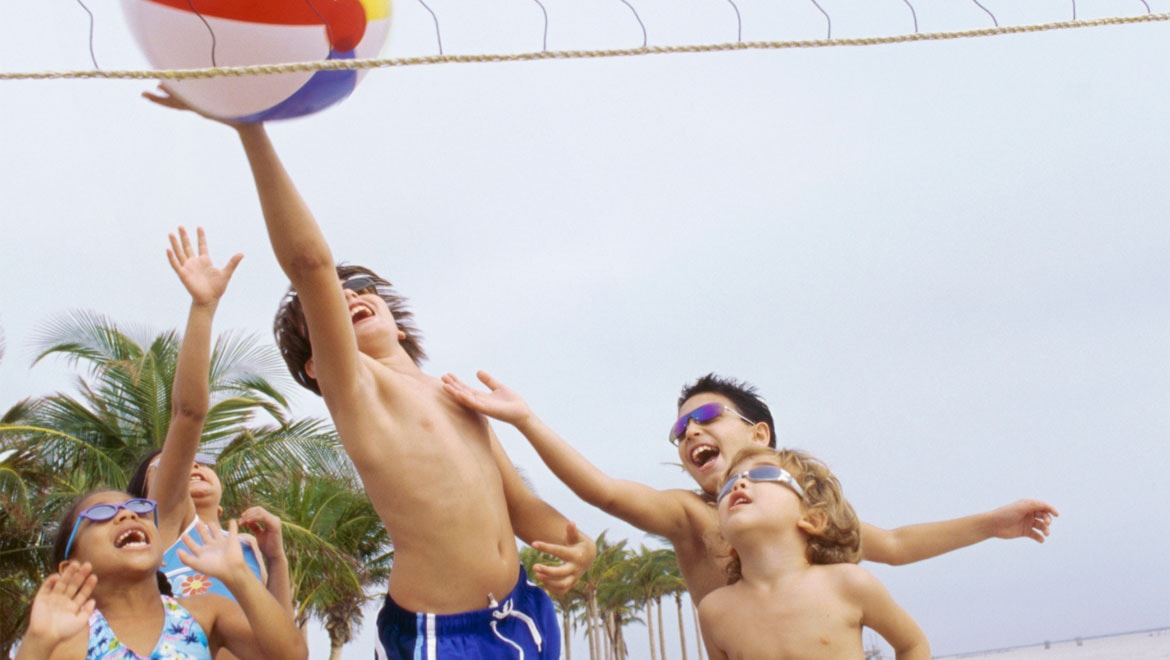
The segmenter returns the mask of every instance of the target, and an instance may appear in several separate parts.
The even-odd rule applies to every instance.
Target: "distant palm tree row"
[[[35,364],[54,356],[77,370],[74,394],[60,392],[19,401],[0,418],[0,613],[0,658],[8,658],[26,624],[28,606],[40,582],[57,568],[48,564],[56,521],[75,498],[98,487],[123,488],[142,456],[163,444],[170,423],[172,387],[180,340],[174,331],[157,334],[126,331],[107,318],[85,311],[50,320],[34,338]],[[330,637],[332,659],[355,636],[365,602],[382,595],[391,570],[393,547],[330,423],[317,418],[295,419],[283,391],[292,384],[274,347],[252,337],[229,333],[217,338],[211,364],[211,404],[201,440],[204,450],[218,455],[215,469],[223,484],[225,513],[231,517],[254,505],[264,506],[283,520],[283,533],[291,571],[295,614],[302,629],[309,620],[319,620]],[[570,659],[570,637],[580,628],[589,642],[591,660],[619,660],[627,657],[624,630],[632,621],[646,624],[653,660],[667,659],[666,649],[678,649],[687,658],[682,594],[686,591],[671,549],[627,550],[625,541],[612,543],[601,533],[596,561],[568,595],[554,598],[563,623],[565,657]],[[663,599],[675,599],[680,639],[668,648],[663,627]],[[527,567],[550,559],[526,547],[521,555]],[[702,645],[692,639],[699,659]]]
[[[552,597],[562,618],[563,652],[566,660],[571,660],[570,639],[579,628],[588,642],[591,660],[622,660],[629,658],[624,629],[631,623],[645,623],[649,643],[650,660],[665,660],[670,657],[688,658],[688,645],[684,622],[684,608],[698,631],[697,611],[690,605],[684,606],[685,583],[678,568],[674,551],[670,548],[650,549],[643,545],[636,551],[629,549],[625,540],[612,544],[603,532],[597,539],[597,556],[590,568],[566,595]],[[668,646],[663,621],[663,600],[674,600],[679,638]],[[521,560],[530,574],[533,564],[552,561],[551,557],[527,547],[521,549]],[[695,658],[703,660],[702,641],[695,638]]]

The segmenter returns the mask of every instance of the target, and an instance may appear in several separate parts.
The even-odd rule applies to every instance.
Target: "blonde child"
[[[881,635],[895,650],[897,660],[930,660],[930,648],[924,633],[874,576],[856,564],[861,556],[861,522],[844,496],[838,481],[823,463],[801,451],[750,447],[737,453],[730,464],[717,497],[719,529],[731,548],[728,569],[729,585],[709,593],[698,608],[705,645],[712,660],[729,659],[810,660],[863,659],[862,629],[869,628]]]

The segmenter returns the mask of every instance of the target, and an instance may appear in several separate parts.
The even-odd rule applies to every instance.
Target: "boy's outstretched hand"
[[[444,390],[453,398],[463,406],[496,419],[519,427],[532,415],[528,405],[519,394],[491,376],[486,371],[477,371],[477,377],[492,391],[486,392],[468,386],[451,373],[442,376]]]
[[[535,577],[541,581],[550,592],[559,595],[566,594],[591,565],[596,555],[596,544],[592,539],[580,533],[575,524],[570,522],[566,530],[566,545],[561,545],[538,541],[532,543],[533,549],[554,556],[563,562],[559,565],[538,564],[534,566]]]

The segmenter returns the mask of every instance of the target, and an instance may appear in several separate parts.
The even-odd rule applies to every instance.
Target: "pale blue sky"
[[[371,265],[411,298],[436,374],[486,368],[527,395],[537,412],[607,472],[664,488],[689,486],[665,437],[682,384],[710,370],[755,382],[772,405],[783,443],[812,450],[833,466],[862,518],[885,527],[972,513],[1027,496],[1046,498],[1063,512],[1048,543],[993,541],[907,568],[870,565],[944,654],[1170,625],[1170,485],[1170,194],[1168,22],[981,39],[880,46],[505,64],[423,66],[372,71],[350,99],[318,115],[270,126],[272,136],[341,259]],[[9,352],[0,366],[0,410],[22,398],[71,386],[59,364],[28,368],[30,335],[48,317],[82,307],[158,329],[182,326],[188,302],[165,260],[166,234],[180,224],[206,226],[215,255],[247,254],[220,309],[216,329],[268,334],[284,279],[270,254],[242,153],[229,130],[139,100],[151,83],[129,81],[1,81],[6,263],[0,275],[0,319]],[[88,69],[87,17],[74,2],[25,3],[0,29],[0,71]],[[449,54],[539,50],[541,26],[536,4],[514,0],[463,5],[433,0]],[[550,49],[637,47],[642,35],[623,4],[548,0]],[[727,2],[635,0],[654,45],[733,41],[734,17]],[[588,531],[653,545],[641,533],[579,502],[549,474],[521,437],[501,426],[504,445],[544,496]],[[820,38],[825,24],[810,3],[740,2],[745,41]],[[823,1],[838,37],[906,33],[912,29],[904,2]],[[116,4],[90,3],[98,19],[94,47],[104,69],[143,68]],[[385,56],[433,54],[430,18],[416,2],[401,0]],[[972,3],[914,2],[922,31],[987,28],[990,19]],[[986,2],[1003,25],[1070,19],[1069,2]],[[1080,1],[1078,17],[1138,14],[1141,2]],[[373,612],[346,658],[369,658]],[[644,628],[628,629],[633,657],[646,657]],[[296,400],[304,414],[323,415],[323,407],[308,394]],[[1170,0],[1149,0],[1153,12],[1170,12]],[[327,644],[317,637],[312,657],[326,657]]]

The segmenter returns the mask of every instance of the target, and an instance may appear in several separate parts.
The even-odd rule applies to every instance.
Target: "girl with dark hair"
[[[150,498],[158,502],[158,530],[163,547],[162,570],[175,595],[180,596],[209,592],[231,597],[231,592],[223,582],[180,561],[180,554],[207,540],[207,535],[198,529],[202,523],[214,537],[226,534],[219,522],[223,487],[214,469],[214,457],[197,453],[210,400],[209,387],[212,319],[242,254],[234,255],[221,270],[212,264],[203,228],[197,229],[197,246],[193,247],[186,230],[180,227],[178,236],[170,235],[171,248],[166,251],[171,265],[191,296],[191,308],[176,367],[172,419],[162,449],[150,453],[140,462],[127,489],[134,498]],[[284,607],[291,612],[291,589],[279,518],[260,507],[252,507],[242,514],[238,524],[253,534],[240,536],[245,563]]]
[[[153,500],[130,497],[119,491],[97,491],[79,499],[60,522],[55,540],[53,557],[59,569],[42,584],[31,605],[29,626],[17,652],[16,660],[128,660],[142,658],[184,658],[209,660],[222,648],[243,659],[284,658],[299,660],[308,658],[307,646],[290,615],[252,574],[244,560],[235,522],[230,523],[227,535],[212,534],[206,524],[198,527],[206,542],[192,545],[192,552],[180,552],[181,559],[196,569],[225,583],[236,601],[214,594],[175,598],[163,595],[155,578],[163,550],[156,522],[157,508]]]

